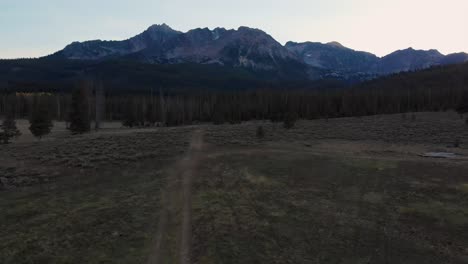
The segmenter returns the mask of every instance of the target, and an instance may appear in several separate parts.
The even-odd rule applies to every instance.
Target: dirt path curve
[[[192,218],[192,191],[193,179],[198,165],[200,161],[203,147],[203,132],[200,130],[195,130],[192,136],[189,149],[185,156],[175,164],[175,166],[169,170],[169,174],[167,186],[162,195],[161,207],[161,214],[158,224],[158,228],[153,247],[148,263],[153,264],[165,263],[169,262],[164,258],[173,257],[177,257],[179,264],[187,264],[191,263]],[[170,242],[170,238],[175,235],[178,239],[176,245]],[[170,226],[178,226],[175,229],[177,234],[171,234],[171,230]],[[174,256],[169,252],[175,252]],[[171,248],[175,246],[177,249]]]

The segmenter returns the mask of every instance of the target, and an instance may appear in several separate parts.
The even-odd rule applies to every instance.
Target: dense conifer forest
[[[0,115],[5,116],[13,109],[15,118],[28,118],[32,115],[33,102],[40,100],[48,106],[51,119],[69,121],[73,105],[72,92],[79,89],[86,90],[89,102],[74,102],[87,105],[91,119],[95,119],[97,109],[98,119],[109,120],[120,120],[126,126],[178,125],[191,124],[195,122],[232,123],[256,119],[281,121],[291,114],[302,119],[311,119],[398,113],[417,111],[442,111],[461,108],[468,93],[468,64],[436,67],[421,71],[396,74],[356,85],[340,85],[336,82],[303,83],[291,81],[282,88],[280,79],[270,85],[263,77],[255,77],[249,72],[242,73],[253,78],[234,78],[231,83],[226,75],[220,76],[220,72],[213,73],[211,79],[200,76],[187,68],[155,67],[161,72],[173,70],[175,81],[180,73],[193,76],[184,80],[196,78],[204,81],[194,86],[179,84],[178,88],[161,85],[161,81],[153,87],[138,85],[139,89],[132,89],[130,82],[127,89],[112,86],[111,72],[87,75],[83,74],[79,80],[73,73],[73,78],[65,74],[66,68],[54,75],[52,70],[38,70],[36,80],[54,80],[54,85],[68,85],[66,89],[54,87],[48,88],[45,81],[38,85],[33,82],[34,70],[28,68],[31,84],[3,87],[0,96]],[[217,81],[230,84],[226,87],[220,85],[215,89]],[[170,74],[165,73],[159,81],[166,80]],[[145,74],[145,76],[158,79],[158,75]],[[82,66],[77,62],[68,69]],[[125,77],[115,73],[115,78],[120,79]],[[138,68],[132,68],[134,73],[138,72]],[[97,108],[96,98],[100,98]],[[34,63],[26,60],[22,63]],[[101,96],[96,97],[96,90]],[[208,85],[203,88],[203,82]]]

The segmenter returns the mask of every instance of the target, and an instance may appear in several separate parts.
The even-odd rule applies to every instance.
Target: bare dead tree
[[[98,81],[94,83],[95,89],[95,130],[99,130],[101,127],[101,122],[103,117],[105,101],[104,93],[104,89],[103,85],[101,81]]]

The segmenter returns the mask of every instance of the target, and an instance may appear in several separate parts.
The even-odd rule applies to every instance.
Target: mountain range
[[[337,42],[326,43],[308,42],[301,43],[287,42],[284,46],[262,30],[245,27],[241,27],[236,30],[231,29],[217,28],[211,30],[207,28],[197,28],[184,33],[173,29],[165,24],[152,26],[140,34],[124,41],[106,41],[96,40],[72,43],[61,50],[47,57],[76,60],[103,61],[114,59],[128,60],[152,64],[207,64],[249,69],[254,71],[271,72],[282,78],[297,79],[307,78],[312,80],[329,78],[365,80],[388,74],[424,69],[434,66],[463,63],[468,61],[468,53],[457,53],[444,55],[436,50],[416,50],[412,48],[396,51],[384,57],[380,57],[368,52],[358,51],[345,47]]]

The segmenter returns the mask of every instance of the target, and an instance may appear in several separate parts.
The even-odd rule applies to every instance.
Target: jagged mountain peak
[[[300,43],[289,41],[283,46],[267,33],[260,29],[242,26],[237,29],[227,29],[219,27],[212,29],[206,28],[198,28],[183,32],[175,30],[168,25],[164,23],[150,26],[143,32],[131,38],[121,41],[105,41],[97,40],[81,42],[73,42],[62,50],[52,55],[69,59],[102,60],[113,58],[129,59],[147,63],[169,64],[184,63],[214,64],[263,70],[277,70],[291,74],[309,72],[320,73],[320,77],[337,76],[363,76],[373,76],[411,70],[421,69],[437,65],[452,64],[468,61],[468,54],[463,53],[451,54],[445,56],[436,50],[417,50],[411,47],[403,50],[396,51],[384,57],[380,58],[373,54],[348,48],[336,41],[326,43],[314,42],[306,42]]]
[[[245,37],[260,38],[258,37],[268,38],[275,42],[277,42],[275,39],[268,34],[262,30],[255,28],[248,27],[244,26],[240,26],[235,33],[238,35],[247,36]]]
[[[254,28],[246,26],[240,26],[239,28],[238,26],[238,31],[249,31],[253,32],[266,33],[262,30],[257,28]]]
[[[218,27],[211,31],[213,40],[217,40],[223,36],[228,30],[224,29],[226,28],[220,27]]]
[[[158,31],[169,32],[176,31],[166,24],[164,23],[162,24],[154,24],[150,26],[147,30],[154,31]]]
[[[154,40],[158,40],[162,38],[169,37],[179,34],[182,34],[182,32],[173,29],[166,24],[156,24],[151,26],[146,30],[142,33],[134,37],[135,38],[143,36],[143,37],[147,36],[152,39]]]

